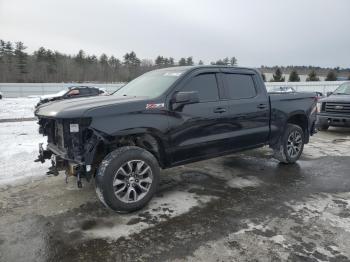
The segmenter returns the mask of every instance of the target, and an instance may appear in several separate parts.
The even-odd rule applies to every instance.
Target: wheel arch
[[[294,124],[302,128],[304,135],[305,144],[309,142],[309,131],[308,133],[309,128],[308,119],[305,113],[303,112],[296,112],[290,115],[289,116],[286,122],[285,127],[286,128],[288,124]]]
[[[108,138],[100,141],[98,153],[105,155],[118,148],[125,146],[137,146],[146,150],[153,154],[162,168],[164,168],[169,165],[169,160],[166,152],[167,144],[163,135],[159,132],[150,129],[136,128],[138,129],[126,130],[116,133],[112,135],[108,135]]]

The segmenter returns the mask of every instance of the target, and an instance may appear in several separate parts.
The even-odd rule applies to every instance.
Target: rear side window
[[[87,88],[82,88],[78,89],[80,90],[80,95],[90,95],[90,90]]]
[[[251,98],[256,96],[256,91],[255,87],[254,82],[251,75],[235,74],[224,74],[224,75],[226,86],[228,90],[228,95],[230,99],[238,99]]]
[[[90,92],[92,95],[96,95],[99,94],[99,89],[94,88],[90,88]]]
[[[219,100],[218,89],[215,73],[210,73],[208,74],[201,74],[197,76],[196,76],[189,81],[181,91],[197,91],[199,95],[200,102],[216,101]]]

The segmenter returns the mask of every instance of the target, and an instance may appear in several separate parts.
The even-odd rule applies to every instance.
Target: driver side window
[[[196,76],[189,81],[181,91],[183,92],[196,91],[198,92],[200,102],[218,101],[219,99],[218,87],[215,73],[208,73],[206,74],[201,74]]]

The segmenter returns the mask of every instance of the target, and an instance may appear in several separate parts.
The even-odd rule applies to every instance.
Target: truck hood
[[[103,107],[111,107],[118,106],[122,104],[126,104],[147,99],[146,97],[128,97],[106,96],[93,96],[95,97],[80,98],[63,100],[59,101],[55,101],[41,106],[35,111],[35,115],[39,117],[60,118],[77,118],[87,116],[87,112],[96,109]]]
[[[331,95],[331,96],[321,99],[320,98],[320,102],[337,102],[350,103],[350,95]]]

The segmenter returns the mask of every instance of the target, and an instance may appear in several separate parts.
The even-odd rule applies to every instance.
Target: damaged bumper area
[[[47,174],[58,175],[60,171],[65,171],[67,177],[70,176],[77,176],[78,187],[82,186],[81,178],[85,178],[89,181],[94,173],[92,166],[95,159],[95,155],[98,145],[102,138],[97,132],[89,127],[91,121],[88,119],[80,119],[76,120],[72,119],[66,119],[62,120],[58,119],[40,118],[39,121],[39,132],[48,138],[46,149],[41,142],[39,145],[39,153],[38,157],[35,161],[44,163],[46,160],[50,160],[52,164]]]

